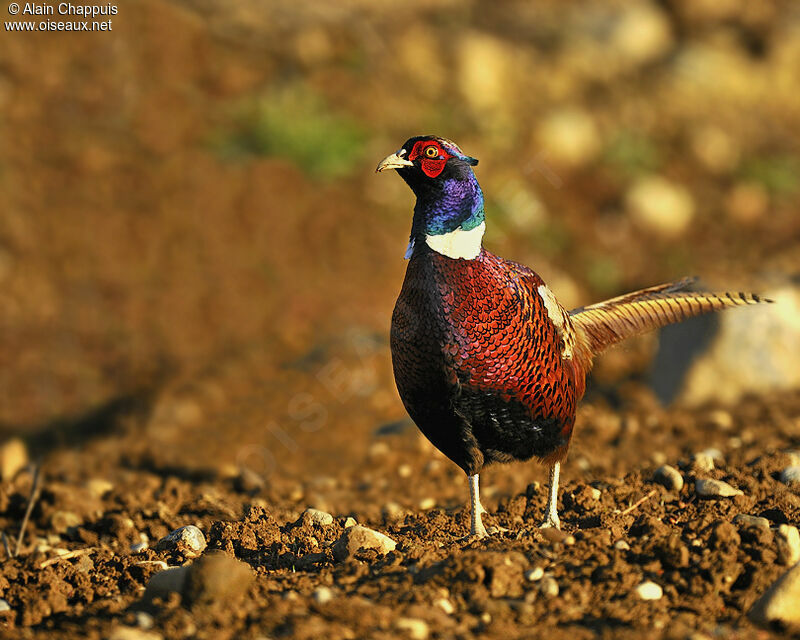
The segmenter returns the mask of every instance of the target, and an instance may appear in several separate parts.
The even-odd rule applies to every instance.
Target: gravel
[[[373,549],[384,555],[392,551],[396,548],[396,542],[384,534],[361,525],[355,525],[346,529],[342,535],[335,543],[333,549],[334,557],[340,561],[353,556],[358,552],[364,549]]]
[[[731,497],[743,495],[742,491],[723,481],[706,478],[701,478],[696,480],[695,485],[695,490],[698,495],[702,497]]]
[[[684,485],[684,479],[678,470],[669,465],[661,465],[655,472],[653,477],[654,481],[664,486],[671,491],[680,492]]]
[[[776,542],[779,562],[784,565],[791,566],[800,562],[800,533],[796,527],[785,524],[781,524],[778,528],[776,538]]]
[[[315,508],[307,508],[303,513],[303,517],[313,523],[322,526],[328,526],[333,524],[334,520],[333,516],[329,513]]]
[[[769,588],[754,604],[748,614],[751,620],[763,624],[767,624],[774,621],[795,625],[800,624],[800,608],[797,604],[800,600],[800,564],[797,564],[774,582]]]
[[[177,552],[187,558],[192,558],[199,557],[206,548],[206,540],[204,535],[200,529],[193,525],[188,525],[174,530],[158,541],[155,547],[156,551],[166,551]]]
[[[638,597],[642,600],[648,601],[653,600],[659,600],[663,595],[662,587],[656,583],[648,580],[641,583],[636,587],[635,592]]]

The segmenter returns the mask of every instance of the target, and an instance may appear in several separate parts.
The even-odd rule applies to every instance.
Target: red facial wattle
[[[422,171],[427,176],[431,178],[435,178],[439,176],[443,170],[448,160],[452,156],[436,142],[428,140],[416,142],[408,157],[412,162],[419,158]]]

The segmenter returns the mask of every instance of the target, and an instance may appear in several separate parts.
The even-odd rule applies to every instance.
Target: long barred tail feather
[[[684,289],[693,283],[693,279],[688,278],[679,281],[648,288],[595,304],[570,311],[571,320],[579,335],[592,355],[597,355],[608,347],[629,337],[703,314],[733,307],[773,302],[752,293],[718,293],[685,291]]]

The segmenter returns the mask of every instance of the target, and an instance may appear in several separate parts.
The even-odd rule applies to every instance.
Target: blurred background
[[[686,333],[644,338],[612,352],[598,364],[588,407],[637,402],[656,411],[658,398],[686,403],[729,402],[743,393],[800,385],[797,276],[800,257],[800,6],[790,0],[611,0],[402,3],[235,0],[146,0],[120,3],[111,33],[3,34],[0,50],[0,436],[22,435],[33,452],[58,452],[90,468],[122,466],[191,471],[253,469],[258,476],[300,483],[310,468],[326,474],[374,452],[374,435],[407,432],[410,426],[393,386],[387,340],[391,311],[403,277],[413,197],[399,177],[373,174],[377,162],[415,134],[434,133],[452,139],[481,162],[476,171],[488,200],[487,248],[536,269],[568,308],[687,275],[699,275],[706,286],[774,295],[781,311],[743,311],[694,327],[692,335],[706,347],[703,358],[673,362]]]

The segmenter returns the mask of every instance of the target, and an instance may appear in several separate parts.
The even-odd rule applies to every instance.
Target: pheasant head
[[[452,258],[473,259],[480,253],[481,240],[485,226],[484,198],[472,167],[478,164],[478,160],[465,155],[455,143],[435,136],[418,136],[408,140],[398,151],[386,157],[377,167],[378,172],[394,168],[413,191],[417,199],[415,206],[407,258],[413,255],[414,247],[426,242],[432,248]]]

